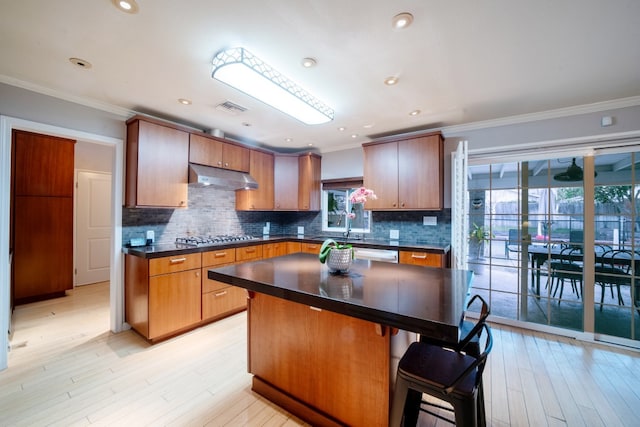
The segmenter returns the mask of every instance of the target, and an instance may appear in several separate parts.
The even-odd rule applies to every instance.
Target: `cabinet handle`
[[[184,256],[183,258],[179,258],[173,259],[170,260],[170,264],[175,264],[182,263],[186,261],[186,259]]]
[[[245,249],[245,253],[253,253],[257,250],[254,249]]]
[[[200,277],[200,272],[196,271],[195,273],[195,277]]]
[[[229,166],[229,163],[225,163],[224,166],[227,167]]]
[[[426,259],[427,257],[427,255],[425,254],[421,255],[413,254],[410,256],[415,259]]]
[[[316,311],[321,312],[322,310],[323,309],[312,306],[309,306],[310,309]]]
[[[393,207],[397,207],[397,203],[393,203],[392,205]]]
[[[405,205],[404,201],[402,204],[401,202],[401,207],[404,207]]]
[[[215,253],[214,256],[216,258],[224,257],[228,254],[225,252],[218,252],[220,253]]]
[[[217,162],[218,165],[222,165],[222,162],[220,161]]]
[[[215,297],[218,297],[223,296],[227,294],[227,293],[226,289],[225,291],[219,292],[214,294]]]

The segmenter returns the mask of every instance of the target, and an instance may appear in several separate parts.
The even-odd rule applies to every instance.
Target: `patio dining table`
[[[548,260],[556,260],[560,259],[579,262],[583,260],[583,255],[581,251],[572,251],[571,253],[563,252],[563,247],[550,247],[547,245],[528,245],[527,250],[529,255],[531,266],[531,270],[532,288],[534,289],[536,296],[540,296],[540,278],[542,265]],[[612,252],[608,251],[596,250],[595,255],[595,262],[604,264],[611,261]],[[616,263],[628,263],[632,262],[632,258],[616,258]],[[633,258],[637,264],[640,262],[640,255]]]

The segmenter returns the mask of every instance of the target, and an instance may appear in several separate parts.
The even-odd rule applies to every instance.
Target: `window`
[[[322,230],[334,232],[347,232],[347,225],[352,233],[369,233],[371,222],[371,212],[364,210],[363,204],[351,204],[349,200],[349,196],[358,186],[342,187],[336,184],[323,186],[322,201]],[[349,213],[355,214],[355,218],[349,219],[347,215]]]

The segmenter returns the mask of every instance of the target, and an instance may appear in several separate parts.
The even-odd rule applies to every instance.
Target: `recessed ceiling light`
[[[192,101],[188,99],[183,98],[179,98],[178,101],[180,103],[184,105],[191,105],[192,103]]]
[[[399,78],[395,76],[389,76],[391,77],[387,77],[384,81],[384,84],[391,86],[397,84],[399,80]]]
[[[73,57],[68,59],[73,64],[81,68],[88,69],[92,68],[92,64],[89,62],[80,58],[75,58]]]
[[[363,128],[368,129],[373,128],[374,124],[367,124],[363,125]]]
[[[409,115],[414,116],[416,116],[420,114],[421,112],[421,110],[417,109],[412,111],[409,113]]]
[[[413,15],[409,13],[405,12],[406,13],[402,13],[395,15],[392,19],[392,25],[394,29],[404,29],[411,25],[413,21]]]
[[[309,143],[308,146],[313,146],[313,144],[311,143]]]
[[[294,140],[291,138],[285,138],[285,142],[291,142]]]
[[[251,127],[251,124],[247,122],[242,122],[242,124],[241,122],[242,126],[249,127]]]
[[[112,3],[120,10],[127,13],[134,14],[138,12],[139,8],[135,0],[112,0]]]
[[[308,57],[307,58],[303,58],[302,63],[301,61],[303,67],[308,68],[314,67],[317,63],[317,62],[314,58]]]
[[[354,139],[358,137],[358,134],[353,134],[352,133],[351,138],[355,138]]]
[[[345,131],[346,129],[346,127],[339,127],[338,130],[341,131]]]

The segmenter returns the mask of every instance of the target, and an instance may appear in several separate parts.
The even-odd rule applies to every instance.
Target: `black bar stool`
[[[455,419],[455,424],[459,426],[472,426],[485,425],[484,412],[479,410],[479,404],[478,391],[481,385],[481,380],[487,357],[492,347],[492,337],[490,327],[485,323],[478,322],[480,330],[477,334],[468,334],[461,344],[460,352],[425,342],[416,342],[412,343],[400,361],[398,367],[395,390],[390,418],[390,426],[398,427],[402,426],[408,394],[410,390],[431,395],[452,405]],[[484,338],[484,347],[477,358],[464,353],[464,346],[476,335]],[[447,420],[451,421],[439,415],[424,409],[420,409]]]

